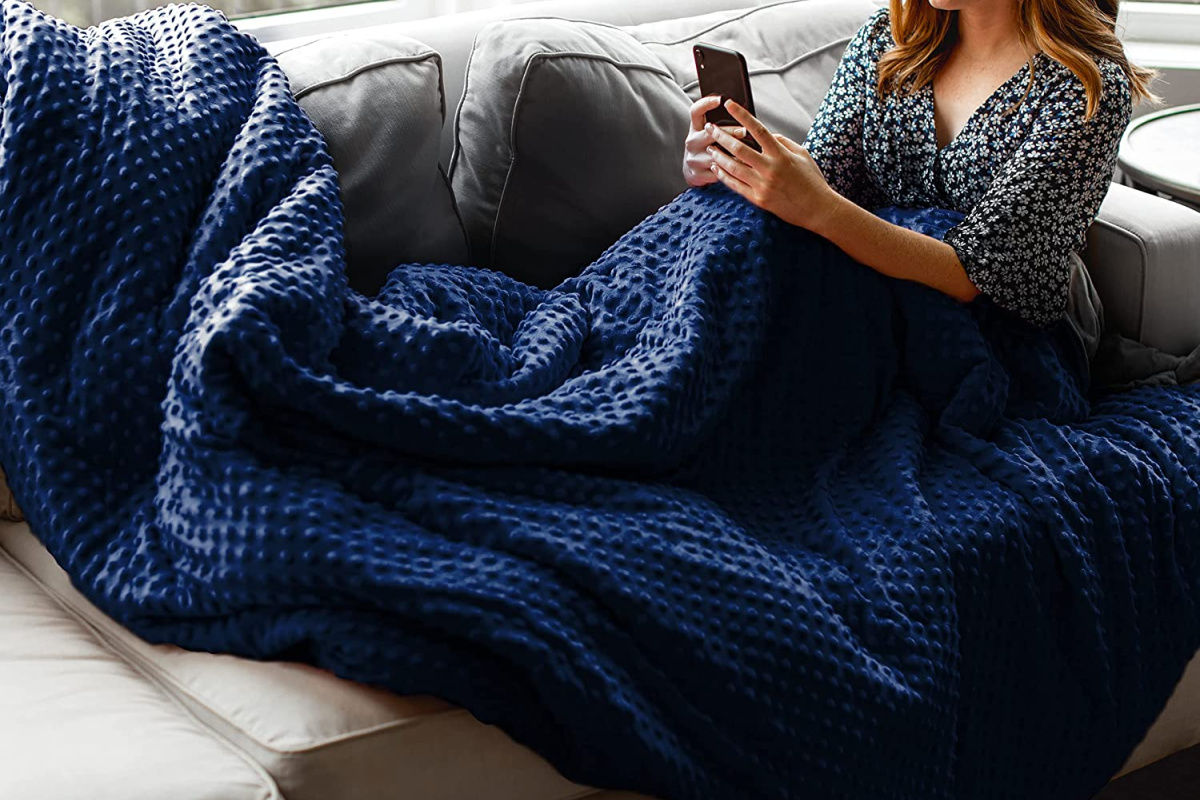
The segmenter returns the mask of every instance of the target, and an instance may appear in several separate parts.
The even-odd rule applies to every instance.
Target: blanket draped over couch
[[[965,307],[922,287],[884,278],[718,187],[688,191],[623,237],[580,276],[546,292],[484,270],[402,264],[375,299],[352,293],[345,282],[337,179],[323,145],[270,56],[208,8],[172,6],[82,32],[6,0],[2,19],[0,458],[33,529],[92,602],[147,639],[254,657],[300,659],[400,693],[436,693],[499,725],[579,781],[677,798],[1084,798],[1101,786],[1142,736],[1200,641],[1195,603],[1200,572],[1200,391],[1176,387],[1139,390],[1088,402],[1080,350],[1061,328],[1045,333],[1022,327],[983,301]],[[911,224],[945,228],[945,213],[893,214]]]

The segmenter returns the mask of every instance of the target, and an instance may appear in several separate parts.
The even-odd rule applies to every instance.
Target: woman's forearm
[[[714,174],[725,186],[788,223],[809,229],[834,243],[854,259],[886,275],[922,283],[964,302],[972,300],[980,293],[968,277],[953,248],[933,238],[891,224],[860,208],[831,188],[811,155],[800,145],[783,136],[771,133],[759,120],[731,99],[724,104],[732,116],[743,125],[763,148],[760,153],[710,123],[705,129],[726,152],[714,146],[708,148]]]
[[[931,287],[963,302],[972,300],[980,293],[967,275],[953,248],[941,241],[887,222],[834,192],[824,212],[812,227],[812,231],[829,240],[857,261],[891,277],[915,281]]]

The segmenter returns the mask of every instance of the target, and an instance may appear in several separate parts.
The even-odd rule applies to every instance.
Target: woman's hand
[[[705,116],[707,112],[718,107],[721,98],[713,94],[702,98],[694,103],[690,108],[691,128],[685,142],[685,152],[683,162],[683,175],[690,186],[697,187],[715,183],[719,180],[712,170],[712,160],[706,149],[714,143],[714,137],[705,129]],[[722,129],[738,139],[745,136],[744,128],[730,128]]]
[[[837,195],[827,183],[819,167],[803,147],[784,136],[771,133],[761,122],[734,101],[728,100],[725,105],[733,117],[741,123],[763,150],[759,153],[738,139],[711,125],[706,126],[706,131],[728,154],[711,145],[705,149],[712,161],[713,173],[719,181],[757,206],[794,225],[820,232],[827,216],[832,211]]]

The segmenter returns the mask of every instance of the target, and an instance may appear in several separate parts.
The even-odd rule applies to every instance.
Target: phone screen
[[[707,122],[724,127],[740,126],[739,122],[732,117],[723,105],[725,100],[732,99],[751,113],[755,113],[745,58],[735,51],[706,44],[698,44],[693,47],[700,90],[703,96],[716,95],[722,97],[722,105],[706,113]],[[756,150],[762,149],[748,134],[743,140]]]

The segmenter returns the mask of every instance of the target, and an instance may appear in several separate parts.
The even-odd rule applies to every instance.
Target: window
[[[1200,66],[1200,0],[1159,0],[1155,2],[1128,1],[1121,2],[1118,29],[1131,59],[1137,63],[1158,68],[1179,68],[1193,70]]]

